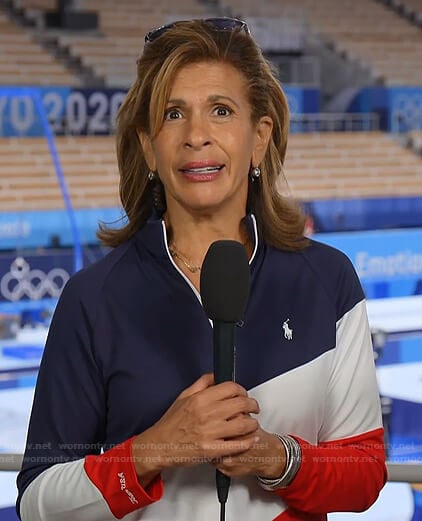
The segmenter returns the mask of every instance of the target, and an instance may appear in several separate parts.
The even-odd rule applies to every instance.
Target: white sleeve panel
[[[20,513],[22,521],[74,521],[114,521],[115,519],[101,493],[89,479],[84,469],[84,459],[75,461],[57,464],[43,471],[27,488],[23,494],[20,505]],[[141,517],[138,510],[122,518],[126,521],[134,521]]]
[[[331,371],[326,393],[324,421],[319,434],[319,441],[321,442],[350,437],[382,427],[382,421],[380,403],[370,331],[367,317],[365,300],[357,304],[338,321],[336,327],[336,347],[334,351]]]

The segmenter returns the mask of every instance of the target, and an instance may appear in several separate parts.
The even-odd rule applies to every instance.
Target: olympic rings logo
[[[15,302],[21,299],[25,296],[32,300],[38,300],[47,296],[54,297],[58,297],[69,278],[69,274],[63,268],[54,268],[47,273],[37,269],[30,269],[29,263],[22,257],[17,257],[12,263],[10,267],[10,271],[3,276],[0,281],[0,291],[4,299]]]

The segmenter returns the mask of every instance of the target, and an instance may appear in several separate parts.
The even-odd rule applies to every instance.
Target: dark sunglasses
[[[248,26],[245,21],[239,19],[227,17],[221,17],[217,18],[212,18],[201,20],[211,25],[214,29],[224,31],[232,31],[237,29],[244,30],[247,34],[251,34]],[[185,21],[177,21],[164,25],[152,30],[146,34],[145,39],[145,44],[153,42],[167,31],[181,23],[187,22]]]

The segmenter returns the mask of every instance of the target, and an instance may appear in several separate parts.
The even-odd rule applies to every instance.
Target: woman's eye
[[[179,119],[181,115],[179,111],[175,109],[171,109],[165,112],[165,120],[172,120]]]
[[[217,108],[216,106],[215,113],[219,116],[227,116],[231,114],[232,112],[233,111],[229,108],[224,106],[218,106]]]

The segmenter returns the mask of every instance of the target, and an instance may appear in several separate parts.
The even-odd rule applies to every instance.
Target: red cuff
[[[362,511],[370,507],[375,501],[386,480],[385,456],[383,438],[383,429],[379,428],[369,432],[348,438],[321,443],[317,446],[312,445],[296,436],[292,436],[301,444],[302,454],[302,464],[297,474],[289,486],[275,491],[290,507],[309,513],[325,513],[339,511]]]
[[[164,487],[160,476],[158,476],[144,489],[139,483],[133,462],[132,449],[132,444],[134,437],[100,455],[90,455],[85,457],[84,469],[92,483],[98,488],[108,505],[113,515],[119,519],[136,510],[160,500],[163,495]]]

